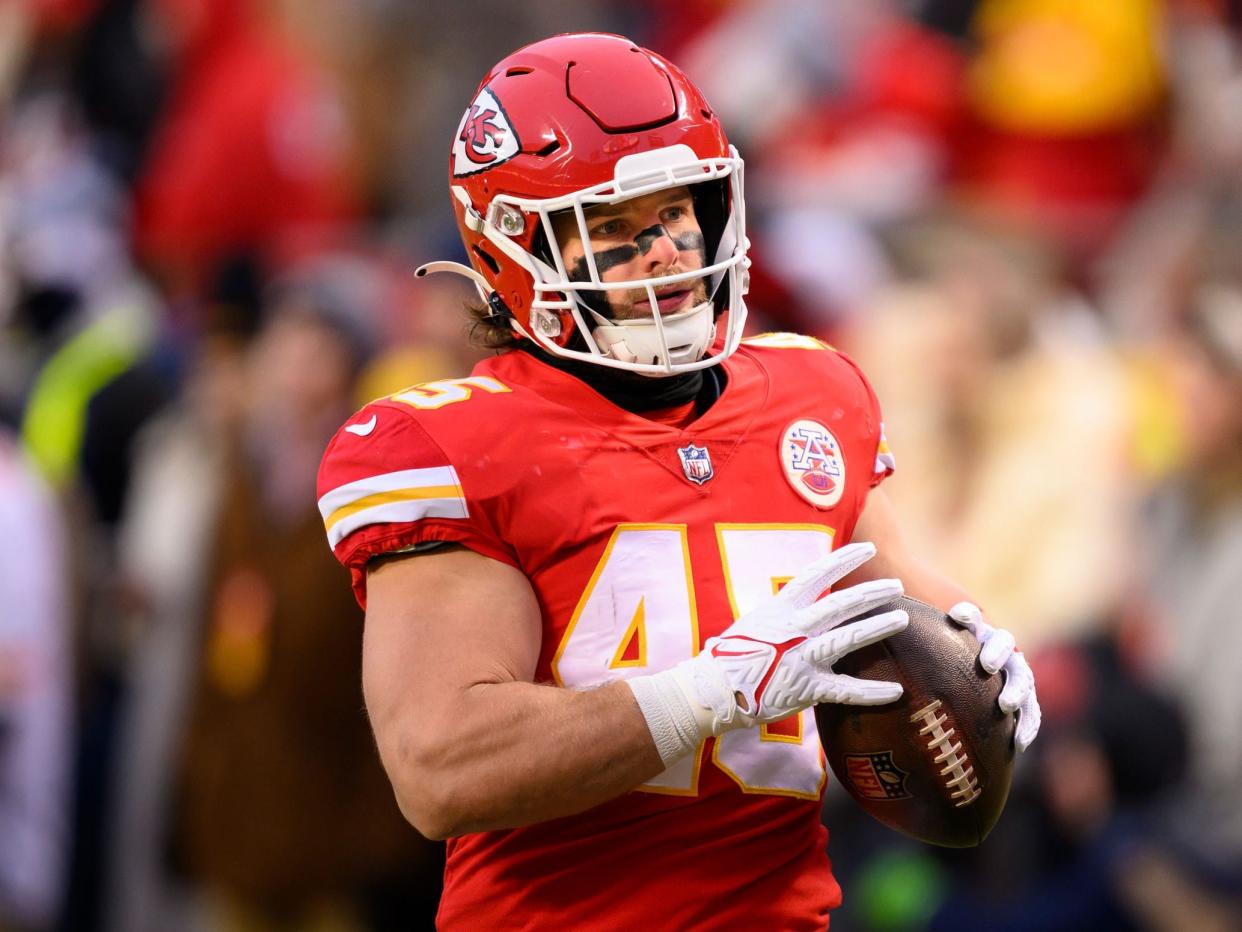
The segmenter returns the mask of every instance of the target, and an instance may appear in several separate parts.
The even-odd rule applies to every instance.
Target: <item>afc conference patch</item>
[[[845,485],[845,461],[840,445],[829,429],[815,420],[799,419],[786,427],[780,442],[779,453],[784,474],[796,492],[813,505],[825,509],[835,506],[841,499]]]
[[[859,794],[868,799],[888,800],[910,798],[910,794],[905,785],[907,774],[893,763],[891,750],[862,755],[846,755],[844,759],[849,780]]]
[[[690,444],[677,450],[686,478],[697,485],[702,485],[715,476],[709,452],[706,447]]]

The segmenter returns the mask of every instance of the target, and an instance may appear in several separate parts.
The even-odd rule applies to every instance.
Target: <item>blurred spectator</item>
[[[1195,0],[1176,0],[1165,9],[1167,69],[1170,81],[1169,148],[1154,185],[1093,271],[1101,306],[1110,318],[1118,336],[1129,341],[1150,341],[1167,335],[1200,281],[1219,276],[1236,277],[1240,267],[1236,246],[1242,215],[1236,194],[1242,172],[1242,62],[1236,29],[1237,4]],[[1233,32],[1223,22],[1232,8]]]
[[[1114,605],[1127,575],[1131,536],[1129,516],[1136,495],[1129,466],[1129,400],[1120,363],[1093,314],[1066,284],[1056,246],[1032,231],[983,217],[952,213],[907,227],[894,242],[902,282],[878,294],[841,342],[865,366],[886,409],[887,433],[903,463],[890,493],[905,517],[906,532],[920,552],[936,553],[938,562],[968,585],[993,618],[1003,619],[1026,649],[1073,632]]]
[[[97,157],[129,185],[141,166],[149,139],[165,103],[168,63],[163,61],[152,37],[147,0],[107,0],[98,4],[82,25],[81,34],[74,46],[71,70],[71,86],[94,137]]]
[[[1200,841],[1222,867],[1229,866],[1242,886],[1242,667],[1242,613],[1236,591],[1242,574],[1242,290],[1236,281],[1206,284],[1195,296],[1189,323],[1171,358],[1186,434],[1186,463],[1154,495],[1146,515],[1147,575],[1154,598],[1163,673],[1186,700],[1191,723],[1193,792],[1188,796],[1187,814]]]
[[[133,367],[152,346],[159,308],[155,297],[134,270],[126,249],[126,206],[114,181],[95,163],[67,100],[52,94],[26,100],[11,118],[11,132],[3,141],[2,158],[10,196],[8,208],[12,224],[5,232],[1,276],[8,280],[13,302],[6,373],[0,404],[20,413],[24,441],[46,478],[61,491],[78,479],[92,402],[100,392]],[[121,447],[166,394],[154,389],[123,409],[111,424]],[[124,479],[107,479],[96,470],[85,475],[99,513],[100,499],[121,494],[113,487]],[[112,464],[94,463],[105,470]]]
[[[1105,625],[1104,633],[1048,651],[1038,658],[1037,673],[1050,701],[1045,706],[1046,742],[1036,752],[1035,783],[1010,801],[1010,811],[983,848],[947,858],[957,866],[953,888],[929,923],[930,930],[981,929],[1015,932],[1061,932],[1065,930],[1226,930],[1236,928],[1228,903],[1197,877],[1166,834],[1161,817],[1164,805],[1181,793],[1186,753],[1186,728],[1178,705],[1146,681]]]
[[[912,21],[892,0],[850,0],[833,4],[756,0],[734,4],[691,40],[684,57],[686,71],[699,82],[731,131],[748,163],[747,190],[752,229],[768,265],[784,282],[793,301],[766,308],[773,317],[823,333],[861,310],[870,295],[893,277],[876,229],[924,209],[939,193],[947,168],[947,134],[960,122],[964,55],[948,39]],[[772,304],[761,287],[757,305]]]
[[[0,840],[0,930],[52,930],[64,895],[70,839],[69,794],[72,741],[71,702],[72,674],[66,591],[67,563],[59,517],[49,492],[30,467],[13,438],[0,429],[0,534],[5,556],[0,562]]]
[[[963,90],[972,126],[954,139],[954,177],[959,186],[998,210],[1039,223],[1064,245],[1073,259],[1095,256],[1149,185],[1163,151],[1167,75],[1163,49],[1166,25],[1159,0],[980,0],[972,18],[971,36],[975,44]]]
[[[486,352],[468,340],[469,319],[463,316],[463,306],[475,296],[472,287],[454,276],[436,276],[416,280],[403,268],[391,277],[384,304],[387,318],[385,344],[364,369],[359,379],[356,397],[359,406],[386,394],[391,394],[411,385],[434,380],[463,377]]]
[[[275,258],[336,235],[340,224],[357,219],[359,203],[352,173],[349,124],[338,92],[327,72],[285,36],[273,5],[256,0],[151,0],[152,27],[169,47],[174,75],[166,111],[154,135],[135,192],[137,212],[136,247],[173,296],[199,295],[221,260],[247,250]]]
[[[166,862],[168,817],[172,804],[171,775],[184,721],[188,688],[198,654],[206,558],[224,485],[226,439],[238,435],[247,392],[244,370],[244,323],[222,308],[217,312],[226,322],[208,332],[198,347],[178,401],[138,438],[133,487],[119,531],[117,565],[125,597],[124,620],[134,632],[127,674],[130,696],[119,731],[107,913],[103,928],[120,932],[154,932],[202,928],[201,910],[192,890],[174,882]]]
[[[78,716],[70,886],[74,909],[91,910],[101,837],[102,807],[110,761],[118,650],[122,640],[111,605],[112,581],[111,527],[119,513],[127,486],[130,443],[141,426],[170,395],[168,381],[144,362],[154,344],[161,304],[136,272],[128,254],[125,194],[95,160],[72,105],[62,94],[51,91],[24,95],[9,115],[9,133],[0,138],[0,183],[9,197],[2,200],[11,223],[3,227],[0,277],[7,281],[11,302],[0,346],[0,416],[20,423],[23,443],[42,475],[66,504],[72,527],[62,598],[77,609],[73,626]]]
[[[244,358],[216,358],[215,392],[186,431],[176,421],[165,424],[143,467],[146,484],[135,504],[132,528],[146,528],[154,542],[126,535],[133,570],[147,577],[170,558],[159,553],[173,499],[185,489],[176,464],[193,462],[193,501],[173,507],[189,521],[193,559],[172,558],[172,580],[150,591],[152,606],[169,610],[168,617],[151,617],[150,641],[140,649],[124,796],[120,801],[125,865],[118,872],[117,929],[162,928],[141,903],[163,902],[163,921],[185,913],[188,901],[168,894],[168,866],[159,866],[158,846],[168,838],[175,870],[204,897],[208,926],[223,929],[387,928],[389,902],[399,903],[401,924],[433,912],[438,892],[437,848],[423,841],[401,818],[380,766],[360,703],[361,618],[320,540],[322,529],[314,498],[315,466],[335,426],[354,407],[353,380],[374,349],[375,298],[384,293],[366,265],[338,257],[308,262],[279,281],[266,306],[268,318]],[[198,436],[204,414],[214,419],[215,429]],[[166,668],[170,663],[182,675],[174,682]],[[160,806],[170,806],[162,828]]]

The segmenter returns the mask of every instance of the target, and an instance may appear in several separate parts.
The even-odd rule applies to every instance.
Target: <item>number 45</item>
[[[552,661],[552,673],[559,686],[583,687],[664,670],[698,653],[701,644],[686,525],[676,524],[618,524],[589,581]],[[729,732],[715,740],[711,763],[735,781],[743,792],[818,798],[825,778],[824,761],[811,709],[779,723]],[[734,619],[777,591],[806,564],[832,551],[834,530],[814,524],[716,524],[716,535],[725,585]],[[696,796],[703,756],[701,748],[638,789],[651,792]]]

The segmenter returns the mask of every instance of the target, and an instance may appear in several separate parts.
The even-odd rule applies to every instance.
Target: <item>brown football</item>
[[[989,676],[978,663],[979,644],[970,632],[954,624],[942,610],[906,596],[867,613],[876,614],[902,607],[911,619],[906,630],[849,654],[834,665],[834,671],[859,677],[900,682],[905,690],[900,700],[881,706],[866,707],[828,703],[815,707],[819,734],[831,766],[838,779],[865,811],[887,826],[921,841],[950,848],[979,845],[998,820],[1009,792],[1013,768],[1015,715],[1002,713],[997,703],[1004,675]]]

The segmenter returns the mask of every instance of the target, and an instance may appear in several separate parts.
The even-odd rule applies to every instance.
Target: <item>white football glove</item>
[[[909,624],[906,611],[897,610],[844,625],[862,613],[899,597],[903,591],[899,579],[871,580],[818,598],[830,586],[876,554],[874,544],[850,544],[809,565],[772,597],[738,619],[719,636],[709,639],[700,654],[662,673],[628,680],[666,764],[696,747],[706,736],[778,720],[822,701],[874,706],[898,699],[903,691],[899,683],[861,679],[832,672],[832,664],[848,653],[904,629]]]
[[[1017,712],[1018,717],[1014,739],[1016,749],[1023,752],[1034,740],[1041,724],[1041,711],[1036,694],[1033,672],[1021,652],[1015,650],[1015,637],[1006,630],[993,627],[987,622],[978,606],[968,602],[960,602],[953,606],[948,613],[952,620],[972,633],[981,645],[979,660],[982,667],[990,674],[1004,671],[1005,682],[997,702],[1005,713]]]

